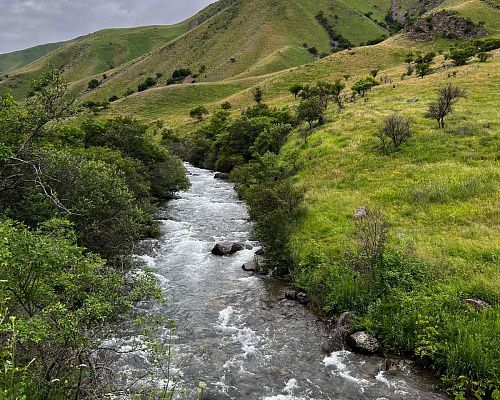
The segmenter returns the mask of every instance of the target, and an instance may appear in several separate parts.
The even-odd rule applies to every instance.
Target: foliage
[[[432,102],[429,106],[427,117],[435,119],[438,123],[439,128],[443,129],[445,126],[445,119],[449,114],[453,112],[453,105],[462,98],[465,97],[465,92],[461,89],[449,83],[438,90],[438,101]]]
[[[316,121],[321,124],[324,114],[324,106],[319,98],[311,98],[307,99],[301,100],[297,110],[297,119],[301,121],[305,121],[309,124],[309,128],[312,129],[314,122]]]
[[[202,122],[205,116],[209,114],[209,112],[206,108],[206,107],[200,105],[194,108],[190,111],[190,117],[199,121],[200,122]]]
[[[363,97],[365,97],[366,93],[372,89],[372,88],[377,86],[380,85],[380,81],[379,81],[372,76],[370,75],[369,75],[359,80],[353,84],[352,89],[353,93],[355,93]]]
[[[464,48],[460,48],[452,49],[447,56],[449,58],[453,60],[455,65],[457,66],[461,66],[466,64],[469,59],[473,57],[476,53],[476,49],[474,47],[470,46],[471,47]]]
[[[264,94],[262,89],[259,87],[255,87],[252,91],[252,93],[254,100],[257,104],[261,104],[262,103]]]
[[[96,89],[100,84],[98,80],[96,79],[92,79],[88,84],[88,88],[91,90]]]
[[[152,77],[147,77],[143,82],[138,85],[138,87],[137,91],[140,92],[144,91],[156,85],[157,84],[157,80],[156,79]]]
[[[411,137],[411,121],[407,118],[401,115],[393,114],[387,117],[386,117],[376,136],[381,140],[381,147],[384,151],[389,145],[396,149],[397,149]]]

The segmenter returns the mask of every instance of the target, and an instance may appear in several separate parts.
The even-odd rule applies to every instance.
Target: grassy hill
[[[71,82],[78,80],[88,81],[92,75],[101,78],[102,74],[109,70],[120,66],[143,55],[186,32],[189,28],[189,21],[170,26],[153,26],[134,28],[108,29],[84,36],[71,41],[31,63],[23,68],[12,71],[9,77],[0,80],[0,88],[7,88],[13,91],[14,95],[20,99],[28,92],[31,81],[39,76],[50,66],[63,70],[66,79]]]
[[[12,71],[23,67],[29,64],[64,45],[67,42],[60,42],[58,43],[53,43],[41,45],[18,51],[2,54],[0,54],[0,75],[7,74]]]
[[[98,90],[92,93],[92,98],[106,99],[114,95],[121,97],[127,89],[135,89],[147,76],[164,75],[157,84],[161,87],[176,68],[188,67],[196,74],[201,66],[205,66],[204,72],[197,77],[198,81],[218,81],[230,78],[242,78],[263,75],[310,62],[314,58],[307,49],[315,47],[320,55],[332,52],[332,40],[327,31],[316,18],[318,12],[323,11],[332,30],[354,45],[378,39],[389,32],[378,23],[390,9],[390,3],[385,0],[378,0],[349,2],[322,0],[297,0],[281,2],[258,0],[245,1],[233,0],[214,3],[189,20],[173,27],[151,27],[103,31],[75,40],[24,68],[14,71],[10,77],[0,82],[0,88],[10,88],[18,98],[26,93],[29,82],[50,65],[64,69],[66,78],[72,83],[75,92],[85,94],[86,84],[91,77],[99,79],[104,72],[108,76]],[[370,19],[363,14],[372,13]]]

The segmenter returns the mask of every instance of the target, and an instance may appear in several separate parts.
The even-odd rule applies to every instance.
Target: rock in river
[[[228,180],[231,174],[222,172],[217,172],[214,177],[216,179]]]
[[[365,354],[377,354],[381,352],[382,348],[380,344],[376,338],[368,333],[369,332],[361,331],[353,334],[349,336],[347,341],[349,346],[355,351]]]
[[[231,255],[237,252],[244,250],[244,246],[240,243],[234,243],[230,245],[223,244],[217,243],[214,247],[211,252],[215,255],[218,256],[226,256]]]

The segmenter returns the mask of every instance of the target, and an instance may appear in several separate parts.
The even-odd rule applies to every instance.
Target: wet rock
[[[260,249],[258,249],[255,253],[256,256],[264,256],[264,251],[261,247]]]
[[[226,256],[231,255],[237,252],[244,250],[244,246],[240,243],[234,243],[230,245],[228,245],[217,243],[214,247],[211,252],[215,255],[218,256]]]
[[[222,172],[217,172],[214,177],[215,179],[228,180],[231,174]]]
[[[362,207],[357,208],[353,216],[353,217],[355,220],[359,220],[367,217],[368,213],[368,211],[366,207],[362,206]]]
[[[250,244],[245,244],[245,246],[244,246],[246,250],[252,250],[253,248],[254,247]]]
[[[241,251],[245,249],[244,245],[240,243],[234,243],[231,245],[230,254],[233,254],[237,252]]]
[[[297,295],[298,295],[297,291],[293,290],[287,290],[284,295],[285,299],[295,301],[297,300]]]
[[[301,304],[306,305],[310,302],[309,301],[307,294],[303,292],[299,292],[294,290],[289,290],[285,292],[285,299],[299,302]]]
[[[468,299],[464,299],[463,301],[464,303],[469,305],[475,309],[475,310],[479,310],[491,308],[491,305],[485,301],[480,299],[474,298],[470,298]]]
[[[361,331],[348,336],[347,341],[348,345],[355,351],[365,354],[377,354],[381,352],[382,348],[380,344],[376,338],[368,333],[369,332]]]
[[[256,272],[258,268],[258,265],[253,261],[251,261],[244,264],[243,264],[242,268],[244,271],[251,272]]]

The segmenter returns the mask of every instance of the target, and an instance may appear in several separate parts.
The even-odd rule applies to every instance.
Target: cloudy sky
[[[182,20],[192,15],[215,0],[0,0],[0,53],[8,52],[26,48],[39,44],[62,41],[90,33],[103,28],[136,26],[158,24],[171,24]]]

